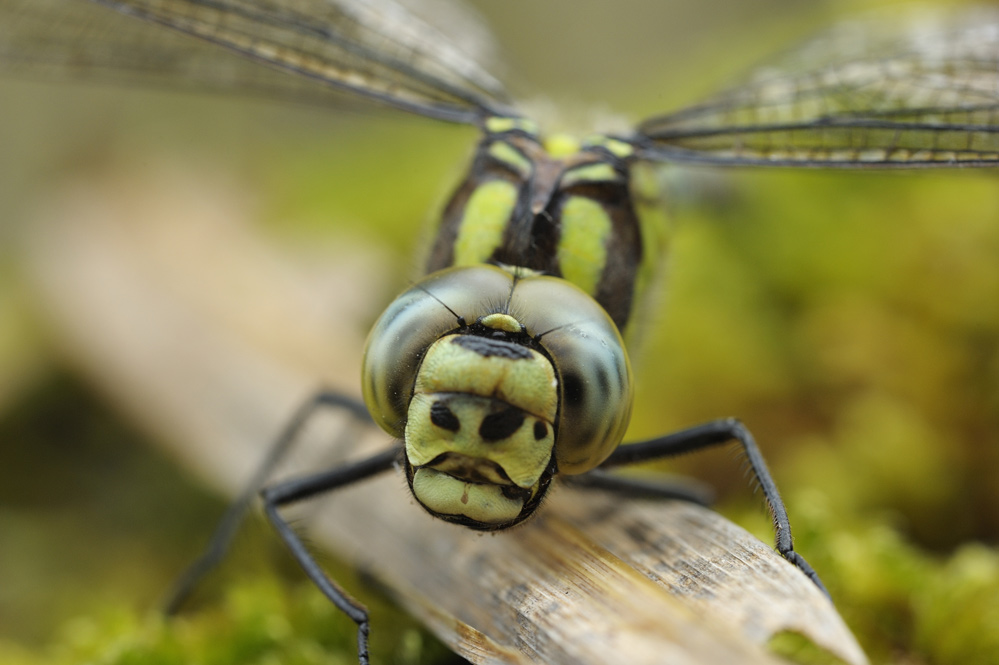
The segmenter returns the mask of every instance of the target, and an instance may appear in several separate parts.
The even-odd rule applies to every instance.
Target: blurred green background
[[[651,317],[647,347],[635,361],[640,379],[632,439],[722,416],[739,415],[755,433],[783,490],[800,550],[819,571],[848,623],[875,663],[999,663],[999,178],[992,172],[928,172],[901,174],[694,170],[674,211],[677,224],[666,297]],[[60,353],[19,261],[20,220],[61,186],[99,172],[127,171],[166,161],[224,173],[250,199],[266,232],[304,237],[328,232],[329,220],[350,220],[350,233],[398,257],[385,302],[411,275],[425,221],[467,161],[475,132],[389,112],[367,115],[170,92],[5,81],[0,84],[0,457],[0,661],[16,663],[153,662],[351,662],[352,632],[301,582],[270,538],[249,528],[233,562],[211,587],[220,596],[180,623],[166,628],[151,615],[173,577],[194,554],[225,505],[148,445],[140,428],[122,419]],[[771,53],[838,19],[883,3],[756,0],[490,2],[473,2],[499,37],[514,92],[541,107],[544,98],[574,117],[591,108],[636,119],[694,101]],[[730,450],[682,459],[675,466],[719,487],[722,511],[770,542],[770,526]],[[411,627],[377,649],[380,662],[448,662],[448,654]]]

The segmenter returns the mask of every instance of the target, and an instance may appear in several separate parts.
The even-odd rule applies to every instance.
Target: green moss
[[[0,661],[10,665],[73,665],[84,662],[99,665],[233,665],[338,665],[356,662],[356,627],[306,583],[290,588],[277,579],[264,577],[230,588],[218,606],[167,619],[157,614],[141,614],[119,607],[107,607],[67,622],[48,646],[34,651],[10,642],[0,641]],[[452,654],[408,619],[381,604],[371,609],[376,627],[371,633],[371,651],[374,662],[407,665],[450,661]]]
[[[767,647],[771,652],[795,663],[799,663],[803,665],[842,665],[843,661],[818,646],[806,637],[797,632],[787,631],[774,635],[768,642]]]
[[[914,642],[935,663],[962,663],[970,665],[983,665],[995,663],[999,654],[999,555],[996,550],[973,542],[964,546],[934,570],[934,574],[914,595]]]

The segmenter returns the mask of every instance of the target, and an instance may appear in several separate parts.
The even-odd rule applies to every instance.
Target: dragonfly
[[[534,516],[557,478],[588,487],[701,502],[706,498],[689,486],[641,483],[608,470],[734,442],[740,447],[774,521],[776,550],[824,591],[820,577],[794,547],[788,513],[753,435],[738,419],[721,419],[644,441],[623,443],[634,400],[629,348],[663,261],[667,237],[659,192],[651,175],[661,164],[853,169],[999,167],[999,11],[987,9],[847,22],[781,55],[737,85],[690,107],[644,119],[627,132],[576,136],[541,131],[485,65],[477,44],[435,28],[391,0],[0,0],[0,67],[11,73],[42,77],[88,77],[226,89],[324,105],[367,104],[479,129],[480,137],[470,167],[444,208],[424,263],[425,274],[394,300],[374,325],[366,345],[361,380],[364,402],[325,391],[314,396],[292,418],[247,488],[223,519],[206,553],[184,575],[167,609],[177,612],[195,584],[222,558],[247,507],[259,494],[267,517],[311,581],[357,625],[358,662],[368,663],[369,613],[324,572],[280,510],[399,467],[416,502],[436,518],[486,532],[507,529]],[[400,443],[366,459],[268,485],[268,476],[318,411],[343,409],[361,422],[374,422]]]

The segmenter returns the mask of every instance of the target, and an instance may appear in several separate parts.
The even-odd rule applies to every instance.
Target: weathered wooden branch
[[[298,403],[323,382],[348,391],[355,384],[364,332],[357,322],[377,315],[376,264],[356,247],[331,247],[326,268],[309,268],[301,256],[290,259],[239,225],[240,209],[200,179],[159,172],[157,184],[137,178],[69,192],[32,221],[31,266],[40,301],[68,358],[125,412],[216,487],[230,494],[240,489],[268,444]],[[538,518],[510,532],[482,535],[429,518],[408,496],[402,479],[393,473],[305,507],[312,537],[376,577],[401,603],[464,656],[475,663],[781,663],[764,647],[770,637],[785,630],[801,633],[850,664],[867,660],[833,607],[802,574],[756,539],[710,510],[677,502],[628,501],[616,496],[559,487]],[[383,435],[360,435],[345,419],[332,416],[310,430],[296,469],[311,468],[391,444]]]

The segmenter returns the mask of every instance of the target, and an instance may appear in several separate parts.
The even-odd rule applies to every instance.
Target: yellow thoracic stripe
[[[607,261],[607,241],[614,225],[603,206],[588,198],[580,196],[573,196],[568,198],[562,209],[562,230],[557,250],[557,254],[563,277],[578,286],[591,296],[595,294]]]
[[[500,245],[519,195],[518,188],[511,182],[504,180],[492,180],[477,187],[470,197],[465,208],[454,245],[454,265],[463,266],[487,262]]]
[[[601,182],[618,181],[622,179],[610,164],[604,163],[596,163],[572,169],[566,172],[561,181],[562,188],[568,187],[585,182]]]
[[[532,162],[524,155],[508,143],[504,141],[496,141],[489,146],[488,151],[489,155],[515,170],[518,174],[525,178],[529,177],[533,168]]]
[[[634,155],[635,150],[633,145],[624,141],[606,136],[599,135],[595,135],[588,138],[584,144],[587,147],[602,147],[615,156],[623,159]]]
[[[558,133],[546,137],[543,141],[543,145],[545,150],[552,158],[559,159],[573,155],[579,152],[581,145],[577,138],[568,134]]]
[[[485,122],[485,128],[487,132],[497,134],[510,131],[522,131],[528,134],[533,135],[539,134],[539,128],[536,122],[523,118],[516,118],[495,116],[488,118]]]

